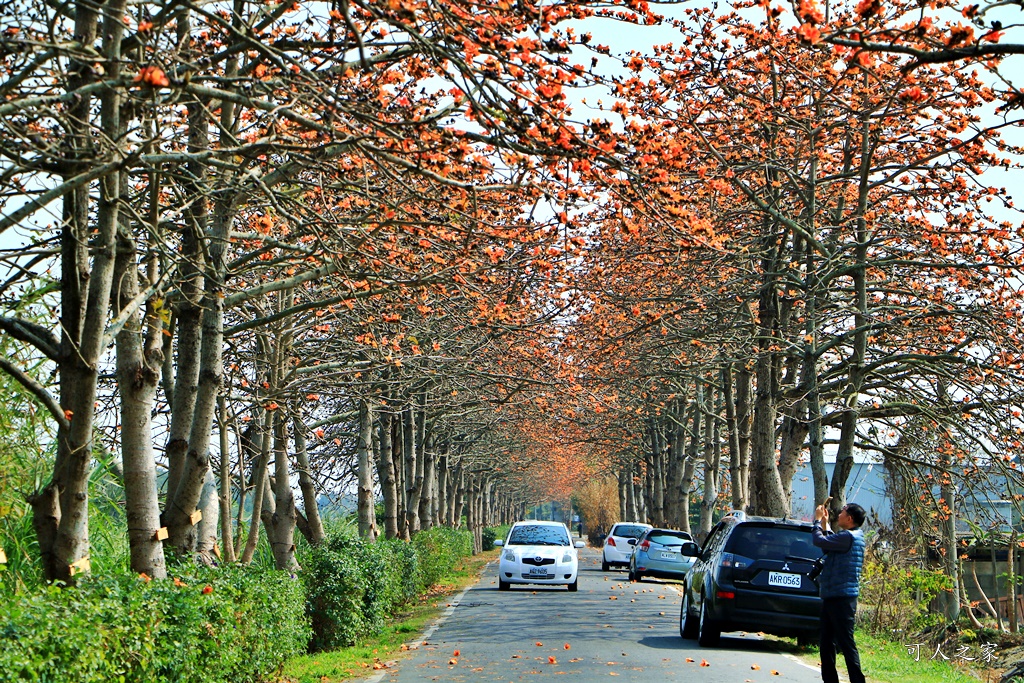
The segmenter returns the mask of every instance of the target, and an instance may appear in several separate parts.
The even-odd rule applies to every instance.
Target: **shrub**
[[[444,576],[452,571],[459,560],[472,554],[472,539],[469,532],[452,529],[448,527],[434,527],[417,534],[413,539],[413,545],[416,549],[420,567],[420,590],[438,583]]]
[[[865,606],[865,624],[872,632],[882,637],[890,637],[895,633],[904,633],[927,626],[929,619],[928,606],[941,592],[953,590],[951,579],[942,572],[923,568],[910,563],[893,563],[870,559],[865,562],[862,577],[860,603]]]
[[[309,638],[309,628],[303,613],[304,596],[302,583],[284,572],[254,572],[245,568],[228,567],[215,570],[197,570],[187,578],[146,581],[134,576],[87,576],[75,588],[48,587],[34,594],[22,596],[0,608],[5,625],[0,631],[0,679],[7,681],[123,681],[127,683],[211,681],[263,681],[279,670],[286,659],[304,650]]]
[[[366,631],[365,620],[363,616],[364,574],[359,562],[358,554],[352,550],[360,543],[355,539],[340,535],[326,539],[321,545],[311,549],[308,556],[302,560],[303,578],[307,588],[307,610],[313,633],[311,648],[315,650],[323,650],[352,644],[358,636]]]
[[[498,539],[504,539],[507,535],[512,525],[500,525],[492,527],[485,527],[482,532],[482,550],[486,551],[494,548],[494,541]]]
[[[417,533],[411,544],[395,539],[368,543],[347,532],[336,534],[317,547],[309,549],[302,560],[308,597],[307,611],[313,630],[312,651],[324,650],[351,645],[362,636],[381,632],[389,619],[403,606],[453,570],[459,559],[472,554],[471,538],[468,532],[439,527]]]

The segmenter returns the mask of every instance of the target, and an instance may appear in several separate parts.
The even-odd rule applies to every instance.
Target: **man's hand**
[[[828,520],[829,514],[826,505],[823,504],[816,507],[814,515],[816,520],[821,522],[824,527],[828,524]]]

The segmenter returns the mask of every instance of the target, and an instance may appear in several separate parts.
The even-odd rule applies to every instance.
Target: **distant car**
[[[794,637],[801,645],[818,641],[820,601],[817,584],[808,575],[823,552],[812,544],[812,527],[810,523],[787,519],[746,516],[738,512],[726,516],[713,528],[701,548],[692,543],[683,544],[681,554],[694,556],[696,561],[686,576],[680,618],[680,635],[684,638],[697,638],[701,646],[715,645],[723,631],[745,630]]]
[[[506,539],[494,541],[494,545],[501,548],[498,572],[498,590],[509,590],[512,584],[567,585],[569,591],[574,592],[578,589],[578,549],[585,546],[583,541],[573,542],[566,526],[560,522],[540,521],[523,521],[513,524]]]
[[[602,555],[602,571],[608,571],[612,567],[628,567],[635,546],[644,533],[653,528],[650,524],[630,522],[620,522],[613,525],[604,540]]]
[[[629,562],[629,580],[640,581],[646,576],[674,579],[683,579],[695,562],[696,557],[683,555],[680,551],[684,543],[694,541],[689,532],[660,528],[652,528],[643,535],[634,549]]]

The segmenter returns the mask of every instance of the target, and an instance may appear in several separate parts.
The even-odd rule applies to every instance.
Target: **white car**
[[[639,539],[648,531],[652,529],[652,525],[632,522],[619,522],[612,527],[605,539],[602,556],[602,571],[608,571],[612,566],[628,567],[634,549]]]
[[[585,546],[583,541],[573,542],[565,525],[559,522],[545,521],[522,521],[513,524],[505,541],[497,540],[493,544],[501,548],[498,572],[499,590],[509,590],[512,584],[567,585],[569,591],[576,592],[578,587],[578,560],[577,549]]]

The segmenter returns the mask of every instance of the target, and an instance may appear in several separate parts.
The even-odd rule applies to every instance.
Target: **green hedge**
[[[13,599],[0,608],[0,681],[74,682],[233,682],[269,680],[288,658],[305,650],[311,633],[304,613],[304,584],[288,573],[225,566],[215,570],[194,570],[188,578],[145,581],[136,576],[86,577],[74,588],[61,589],[54,587]]]
[[[498,539],[504,540],[512,525],[503,525],[494,527],[485,527],[482,531],[482,550],[486,551],[494,548],[494,541]]]
[[[472,540],[469,532],[437,527],[417,534],[411,543],[394,540],[379,540],[375,543],[367,543],[350,534],[336,534],[317,547],[309,549],[301,559],[308,596],[307,608],[313,631],[312,650],[318,651],[351,645],[361,636],[379,633],[396,611],[453,570],[461,559],[472,553]]]

